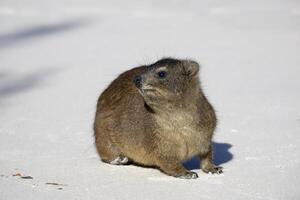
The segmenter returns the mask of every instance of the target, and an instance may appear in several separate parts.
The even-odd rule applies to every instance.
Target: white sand
[[[157,0],[147,1],[130,0],[124,1],[77,0],[35,1],[1,0],[0,5],[0,200],[105,199],[202,199],[237,199],[286,200],[299,199],[300,170],[300,55],[300,1],[263,0],[241,1],[228,0],[200,1],[161,1]],[[200,177],[195,180],[182,180],[166,176],[157,170],[130,166],[122,167],[106,165],[100,161],[93,146],[93,137],[92,126],[96,101],[99,94],[118,74],[132,67],[155,61],[164,56],[186,57],[195,59],[202,64],[201,77],[206,93],[218,112],[220,122],[214,139],[216,150],[216,162],[224,167],[224,175],[208,175],[195,168]],[[34,179],[24,179],[12,175],[17,173]],[[46,185],[47,182],[66,184],[62,186]],[[188,166],[194,168],[196,162],[190,162]]]

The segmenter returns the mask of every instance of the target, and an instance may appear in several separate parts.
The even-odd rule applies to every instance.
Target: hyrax
[[[97,108],[94,125],[95,143],[101,158],[104,162],[117,165],[126,164],[130,161],[134,163],[146,166],[153,166],[157,167],[167,174],[176,177],[185,178],[189,179],[198,177],[197,173],[186,170],[181,163],[196,155],[201,159],[201,167],[204,172],[218,173],[222,173],[222,168],[214,165],[212,158],[212,138],[217,122],[214,110],[203,93],[198,76],[199,66],[197,62],[190,60],[181,60],[169,58],[164,58],[151,65],[137,67],[125,72],[112,82],[100,96],[97,104]]]

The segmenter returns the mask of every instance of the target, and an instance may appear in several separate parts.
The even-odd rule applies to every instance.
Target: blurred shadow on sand
[[[29,26],[25,28],[10,32],[0,34],[0,48],[6,48],[11,47],[22,44],[23,42],[30,41],[30,43],[25,43],[31,45],[36,40],[47,39],[47,37],[57,34],[60,34],[81,28],[86,25],[90,24],[91,20],[86,18],[79,18],[81,19],[76,19],[58,22],[49,24],[49,23],[32,26]],[[11,70],[7,69],[6,71],[0,70],[0,107],[5,98],[13,97],[15,95],[26,92],[31,89],[43,86],[48,80],[52,76],[58,72],[58,68],[52,68],[39,67],[33,71],[20,74],[17,69]]]
[[[0,36],[0,48],[6,48],[20,43],[29,39],[40,39],[51,35],[73,30],[88,24],[90,22],[86,19],[76,19],[78,20],[74,20],[61,22],[54,24],[45,24],[28,27],[27,28],[11,32],[2,34]]]
[[[232,146],[231,144],[225,143],[221,143],[213,142],[214,158],[214,164],[218,166],[228,162],[233,159],[233,155],[229,150]],[[200,169],[200,160],[196,156],[194,157],[188,161],[184,162],[184,164],[185,168],[189,170]]]
[[[32,72],[24,74],[18,75],[14,73],[4,72],[0,73],[0,107],[2,104],[3,100],[28,91],[35,88],[44,86],[44,85],[48,83],[50,77],[58,73],[59,69],[55,68],[51,67],[53,68],[48,68],[38,69]]]

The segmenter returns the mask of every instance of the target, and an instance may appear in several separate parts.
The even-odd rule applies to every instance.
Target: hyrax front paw
[[[194,179],[198,178],[198,174],[194,172],[189,171],[184,175],[177,176],[179,177],[177,178],[188,179]]]
[[[223,167],[217,166],[213,166],[209,168],[206,168],[202,169],[205,173],[220,174],[224,173],[223,172]]]
[[[108,163],[115,165],[123,165],[128,164],[129,160],[127,157],[123,156],[118,156],[118,157]]]

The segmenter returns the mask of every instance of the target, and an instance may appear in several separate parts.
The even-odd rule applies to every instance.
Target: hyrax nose
[[[140,76],[135,76],[134,81],[134,82],[136,86],[136,87],[140,88],[142,85],[142,77]]]

